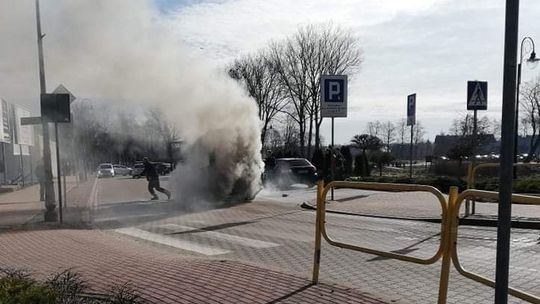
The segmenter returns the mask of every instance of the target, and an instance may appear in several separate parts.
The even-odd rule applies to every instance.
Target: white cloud
[[[219,64],[224,64],[240,54],[250,52],[267,44],[271,39],[281,39],[293,33],[300,24],[331,22],[352,28],[359,35],[365,59],[359,75],[350,83],[349,98],[352,108],[350,118],[341,121],[349,127],[336,134],[337,142],[346,142],[356,133],[363,131],[365,123],[370,120],[397,120],[405,116],[405,99],[407,94],[414,92],[418,94],[418,119],[424,122],[431,137],[448,128],[453,118],[465,111],[466,81],[476,79],[489,81],[489,116],[499,119],[501,106],[504,23],[504,1],[428,0],[403,1],[395,0],[368,0],[364,1],[344,0],[286,1],[233,0],[202,3],[183,8],[171,14],[171,21],[181,37],[198,52],[212,58]],[[534,36],[540,41],[540,24],[536,21],[540,11],[540,2],[533,0],[523,0],[521,4],[521,32]],[[540,73],[538,67],[536,72],[527,71],[528,77]]]
[[[464,112],[466,81],[472,79],[489,80],[489,115],[499,119],[501,106],[504,24],[504,1],[482,0],[475,1],[461,0],[296,0],[274,0],[270,1],[240,0],[188,1],[189,5],[163,15],[151,5],[153,0],[139,1],[142,6],[167,26],[162,29],[175,31],[177,37],[188,45],[192,53],[212,58],[216,66],[221,66],[240,54],[253,51],[264,46],[272,39],[281,39],[294,32],[300,24],[333,22],[353,29],[359,35],[365,60],[359,74],[350,83],[351,118],[336,121],[337,142],[347,142],[353,134],[362,131],[366,122],[373,119],[396,120],[405,116],[405,96],[412,92],[418,93],[418,117],[428,129],[431,137],[442,130],[447,130],[453,116]],[[33,1],[5,0],[0,3],[0,37],[3,43],[0,49],[0,96],[11,101],[37,105],[38,84]],[[75,31],[52,22],[63,12],[55,12],[58,0],[42,1],[44,31],[48,33],[45,46],[46,68],[61,64],[74,64],[74,73],[84,73],[75,60],[80,56],[67,54],[59,59],[54,52],[55,36],[62,37],[62,31]],[[540,0],[521,0],[520,36],[532,36],[540,46],[540,25],[537,21],[540,10]],[[86,51],[88,57],[99,58],[99,50],[107,47],[100,44],[75,47]],[[142,36],[125,36],[126,49],[147,38]],[[540,73],[540,66],[533,70],[524,67],[524,81]],[[55,86],[59,81],[56,73],[49,72],[49,87]],[[107,31],[96,29],[90,35],[106,35]],[[122,14],[126,24],[136,17]],[[16,32],[12,30],[13,23],[20,27]],[[109,18],[119,18],[114,13]],[[348,126],[340,130],[340,124]],[[326,127],[326,138],[330,137]]]

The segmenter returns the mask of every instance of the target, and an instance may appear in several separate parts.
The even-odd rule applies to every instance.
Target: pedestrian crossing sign
[[[467,110],[487,110],[487,82],[483,81],[468,81],[467,92]]]

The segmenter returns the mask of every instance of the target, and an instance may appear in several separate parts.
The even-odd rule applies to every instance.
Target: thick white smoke
[[[250,193],[257,188],[262,164],[260,153],[260,132],[256,106],[233,81],[185,48],[181,43],[184,38],[150,0],[41,0],[43,32],[47,34],[44,40],[46,73],[49,91],[61,82],[78,96],[122,102],[125,107],[130,107],[134,104],[159,107],[177,127],[187,146],[186,164],[181,165],[173,177],[177,198],[188,194],[187,189],[211,190],[216,198],[223,198],[236,188]],[[0,6],[0,21],[3,28],[0,32],[2,40],[14,38],[17,46],[11,46],[1,52],[0,64],[14,69],[26,69],[9,75],[2,75],[6,69],[0,72],[2,92],[11,91],[12,96],[24,96],[30,92],[38,93],[37,62],[35,40],[34,1],[6,0]],[[17,48],[23,49],[21,59],[18,54]],[[18,83],[16,88],[9,83]],[[27,86],[18,84],[28,82]]]

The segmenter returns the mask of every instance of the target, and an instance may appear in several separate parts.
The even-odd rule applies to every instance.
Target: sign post
[[[331,163],[331,179],[333,182],[335,173],[333,168],[335,168],[334,161],[334,117],[347,117],[347,75],[321,75],[320,79],[321,101],[320,107],[321,111],[321,117],[331,117]],[[334,190],[332,187],[331,192],[331,199],[334,200]]]
[[[467,110],[474,110],[473,125],[473,136],[472,143],[473,147],[472,152],[472,166],[475,166],[477,150],[478,141],[477,128],[477,110],[487,110],[487,93],[488,83],[484,81],[467,81]],[[475,201],[473,200],[471,205],[468,199],[466,205],[465,215],[467,216],[470,214],[475,214]]]
[[[412,179],[412,175],[413,153],[413,142],[414,132],[413,130],[416,123],[416,93],[412,94],[407,96],[407,126],[411,126],[410,145],[410,163],[409,178]]]
[[[75,100],[75,96],[66,88],[61,84],[52,92],[55,94],[61,95],[60,94],[64,95],[60,102],[57,98],[57,105],[58,116],[55,122],[56,153],[57,163],[57,171],[58,185],[59,201],[62,201],[61,186],[61,179],[62,173],[61,169],[60,148],[60,144],[58,132],[58,123],[68,123],[71,121],[71,117],[70,104]],[[63,197],[64,207],[65,208],[67,203],[66,184],[66,177],[64,172],[64,193]],[[68,95],[68,102],[65,101],[66,98],[65,95]],[[62,208],[62,204],[60,202],[60,209]]]
[[[49,122],[55,123],[56,148],[57,164],[58,191],[60,223],[63,223],[62,186],[60,164],[59,142],[58,133],[58,123],[69,123],[71,120],[70,106],[71,94],[41,94],[41,106],[42,120],[47,127]]]

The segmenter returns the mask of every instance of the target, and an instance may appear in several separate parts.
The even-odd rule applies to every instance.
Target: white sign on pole
[[[29,111],[18,106],[15,106],[15,118],[16,138],[15,142],[21,145],[32,146],[34,145],[33,136],[33,127],[28,125],[21,125],[21,118],[26,117],[30,117],[30,111]]]
[[[11,143],[10,129],[9,124],[9,107],[8,103],[4,100],[0,98],[0,142]]]
[[[63,85],[61,84],[52,92],[55,94],[68,94],[69,96],[69,100],[70,104],[77,98]]]
[[[347,75],[322,75],[320,78],[321,100],[321,117],[347,117]]]

